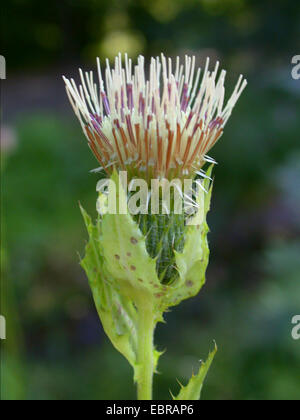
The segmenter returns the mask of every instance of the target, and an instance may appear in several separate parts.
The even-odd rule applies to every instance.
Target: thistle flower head
[[[185,57],[185,64],[181,64],[178,57],[175,64],[171,59],[162,58],[151,59],[148,81],[146,77],[144,67],[144,57],[140,56],[135,67],[125,54],[125,66],[122,65],[122,55],[116,57],[113,70],[106,59],[106,74],[102,75],[100,60],[97,60],[98,67],[99,87],[94,81],[93,71],[84,73],[80,70],[81,85],[78,87],[73,79],[69,80],[64,77],[67,93],[75,113],[80,122],[89,144],[102,169],[110,175],[114,169],[127,171],[129,178],[139,177],[148,180],[155,178],[193,178],[196,173],[201,173],[201,169],[205,162],[212,160],[206,155],[221,136],[234,106],[247,84],[241,75],[228,102],[224,104],[224,85],[226,70],[219,71],[219,62],[217,62],[213,70],[209,71],[209,58],[203,71],[200,67],[196,72],[195,57]]]
[[[219,71],[218,61],[213,70],[209,70],[209,58],[203,71],[195,68],[195,57],[186,57],[183,65],[178,57],[175,66],[171,59],[161,58],[151,59],[148,81],[144,69],[144,58],[140,56],[136,65],[125,55],[125,67],[120,53],[112,70],[107,59],[104,77],[98,60],[99,87],[94,81],[93,71],[85,74],[80,70],[81,85],[77,86],[74,80],[64,79],[69,100],[87,138],[89,146],[101,165],[99,169],[106,171],[115,188],[109,188],[107,194],[100,192],[98,199],[105,203],[116,202],[115,212],[100,212],[96,225],[82,208],[82,212],[89,235],[85,258],[80,262],[89,279],[97,309],[105,330],[114,345],[127,359],[134,369],[134,376],[139,386],[139,395],[150,397],[152,392],[142,393],[145,382],[145,374],[151,367],[150,383],[160,355],[153,347],[152,334],[157,323],[163,320],[163,313],[182,301],[198,294],[205,283],[205,274],[209,259],[207,214],[209,210],[212,190],[211,173],[213,164],[205,172],[202,168],[206,161],[213,161],[206,155],[220,137],[235,105],[247,83],[241,75],[230,98],[226,104],[224,84],[226,71]],[[137,213],[117,210],[121,203],[125,204],[126,210],[130,208],[131,194],[135,178],[145,181],[146,189],[156,181],[163,185],[156,196],[146,190],[146,206]],[[181,391],[176,399],[199,399],[204,377],[214,356],[213,351],[207,362]],[[189,193],[183,192],[176,183],[165,200],[165,179],[168,187],[174,181],[191,181]],[[127,172],[127,180],[131,181],[128,188],[117,182],[118,172]],[[184,211],[171,210],[169,205],[175,203],[177,195],[177,186],[179,190],[179,202]],[[194,207],[197,211],[190,214],[184,204]],[[141,194],[134,203],[143,201]],[[155,201],[161,209],[154,210]],[[165,201],[170,202],[165,213]]]

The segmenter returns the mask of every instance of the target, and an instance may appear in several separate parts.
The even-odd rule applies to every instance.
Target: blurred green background
[[[2,143],[2,271],[3,281],[1,313],[7,316],[7,341],[1,343],[3,354],[1,399],[61,400],[66,399],[135,399],[131,370],[126,360],[113,349],[101,328],[85,275],[79,265],[78,252],[82,255],[87,237],[78,206],[79,200],[90,213],[96,215],[95,207],[97,175],[88,172],[98,165],[90,152],[66,97],[61,75],[77,76],[77,67],[94,68],[96,56],[113,58],[116,53],[127,51],[133,58],[142,53],[148,58],[163,51],[168,56],[195,54],[200,66],[207,56],[219,60],[228,72],[228,93],[241,72],[249,79],[249,85],[237,106],[220,142],[210,154],[220,163],[215,170],[215,187],[211,212],[209,216],[211,257],[206,285],[198,297],[183,303],[167,315],[167,325],[159,324],[156,339],[159,348],[168,350],[161,360],[155,380],[155,399],[169,399],[169,390],[178,391],[177,377],[184,384],[217,340],[219,350],[203,391],[203,399],[300,399],[300,342],[291,339],[292,317],[300,312],[300,142],[299,138],[300,82],[291,78],[291,58],[300,52],[300,3],[294,0],[75,0],[55,0],[41,4],[39,0],[11,0],[3,6],[2,28],[4,40],[2,53],[7,58],[7,80],[2,83],[3,120]]]

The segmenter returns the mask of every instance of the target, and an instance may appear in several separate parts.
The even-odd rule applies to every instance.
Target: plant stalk
[[[138,355],[139,373],[137,381],[138,400],[152,400],[153,377],[154,371],[154,345],[153,341],[155,325],[154,317],[154,313],[152,301],[146,303],[146,305],[144,300],[143,303],[138,306],[139,319],[138,334]]]

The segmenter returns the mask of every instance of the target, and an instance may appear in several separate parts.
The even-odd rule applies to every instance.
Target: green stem
[[[153,306],[151,301],[146,303],[144,302],[138,306],[139,319],[138,336],[138,355],[139,373],[137,381],[138,395],[138,400],[152,400],[153,375],[154,373],[154,346],[153,339],[155,326]]]

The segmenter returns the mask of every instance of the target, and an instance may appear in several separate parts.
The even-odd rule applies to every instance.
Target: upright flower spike
[[[103,77],[99,59],[97,59],[99,86],[94,81],[93,72],[80,73],[81,84],[77,87],[73,79],[69,80],[64,77],[67,94],[90,147],[101,166],[96,170],[105,172],[117,188],[106,193],[100,192],[97,203],[102,205],[115,197],[117,204],[126,202],[126,213],[118,211],[112,214],[100,211],[96,224],[81,208],[89,235],[85,256],[81,263],[89,279],[96,306],[105,331],[113,344],[127,359],[134,369],[134,378],[137,383],[139,399],[152,399],[152,380],[160,354],[153,346],[153,335],[157,323],[163,320],[164,312],[188,298],[197,295],[205,282],[205,274],[209,259],[207,214],[209,210],[212,190],[212,166],[204,168],[206,162],[215,163],[206,155],[219,139],[235,105],[247,83],[241,75],[228,102],[224,102],[225,91],[224,86],[226,71],[219,71],[219,62],[211,72],[208,58],[204,70],[196,70],[195,57],[186,57],[183,65],[177,57],[176,64],[162,56],[151,60],[148,81],[144,71],[144,58],[140,56],[135,67],[126,54],[123,67],[121,54],[116,57],[113,70],[107,60]],[[152,191],[147,196],[147,214],[130,214],[130,194],[118,182],[118,174],[125,171],[130,184],[139,178],[150,187],[153,180],[184,181],[191,180],[190,193],[180,191],[181,213],[166,207],[163,192],[158,193],[159,214],[151,212],[154,199]],[[216,352],[216,347],[198,372],[174,399],[199,399],[205,377]],[[176,196],[176,187],[170,195],[173,203]],[[186,204],[193,209],[192,213],[186,210]]]

